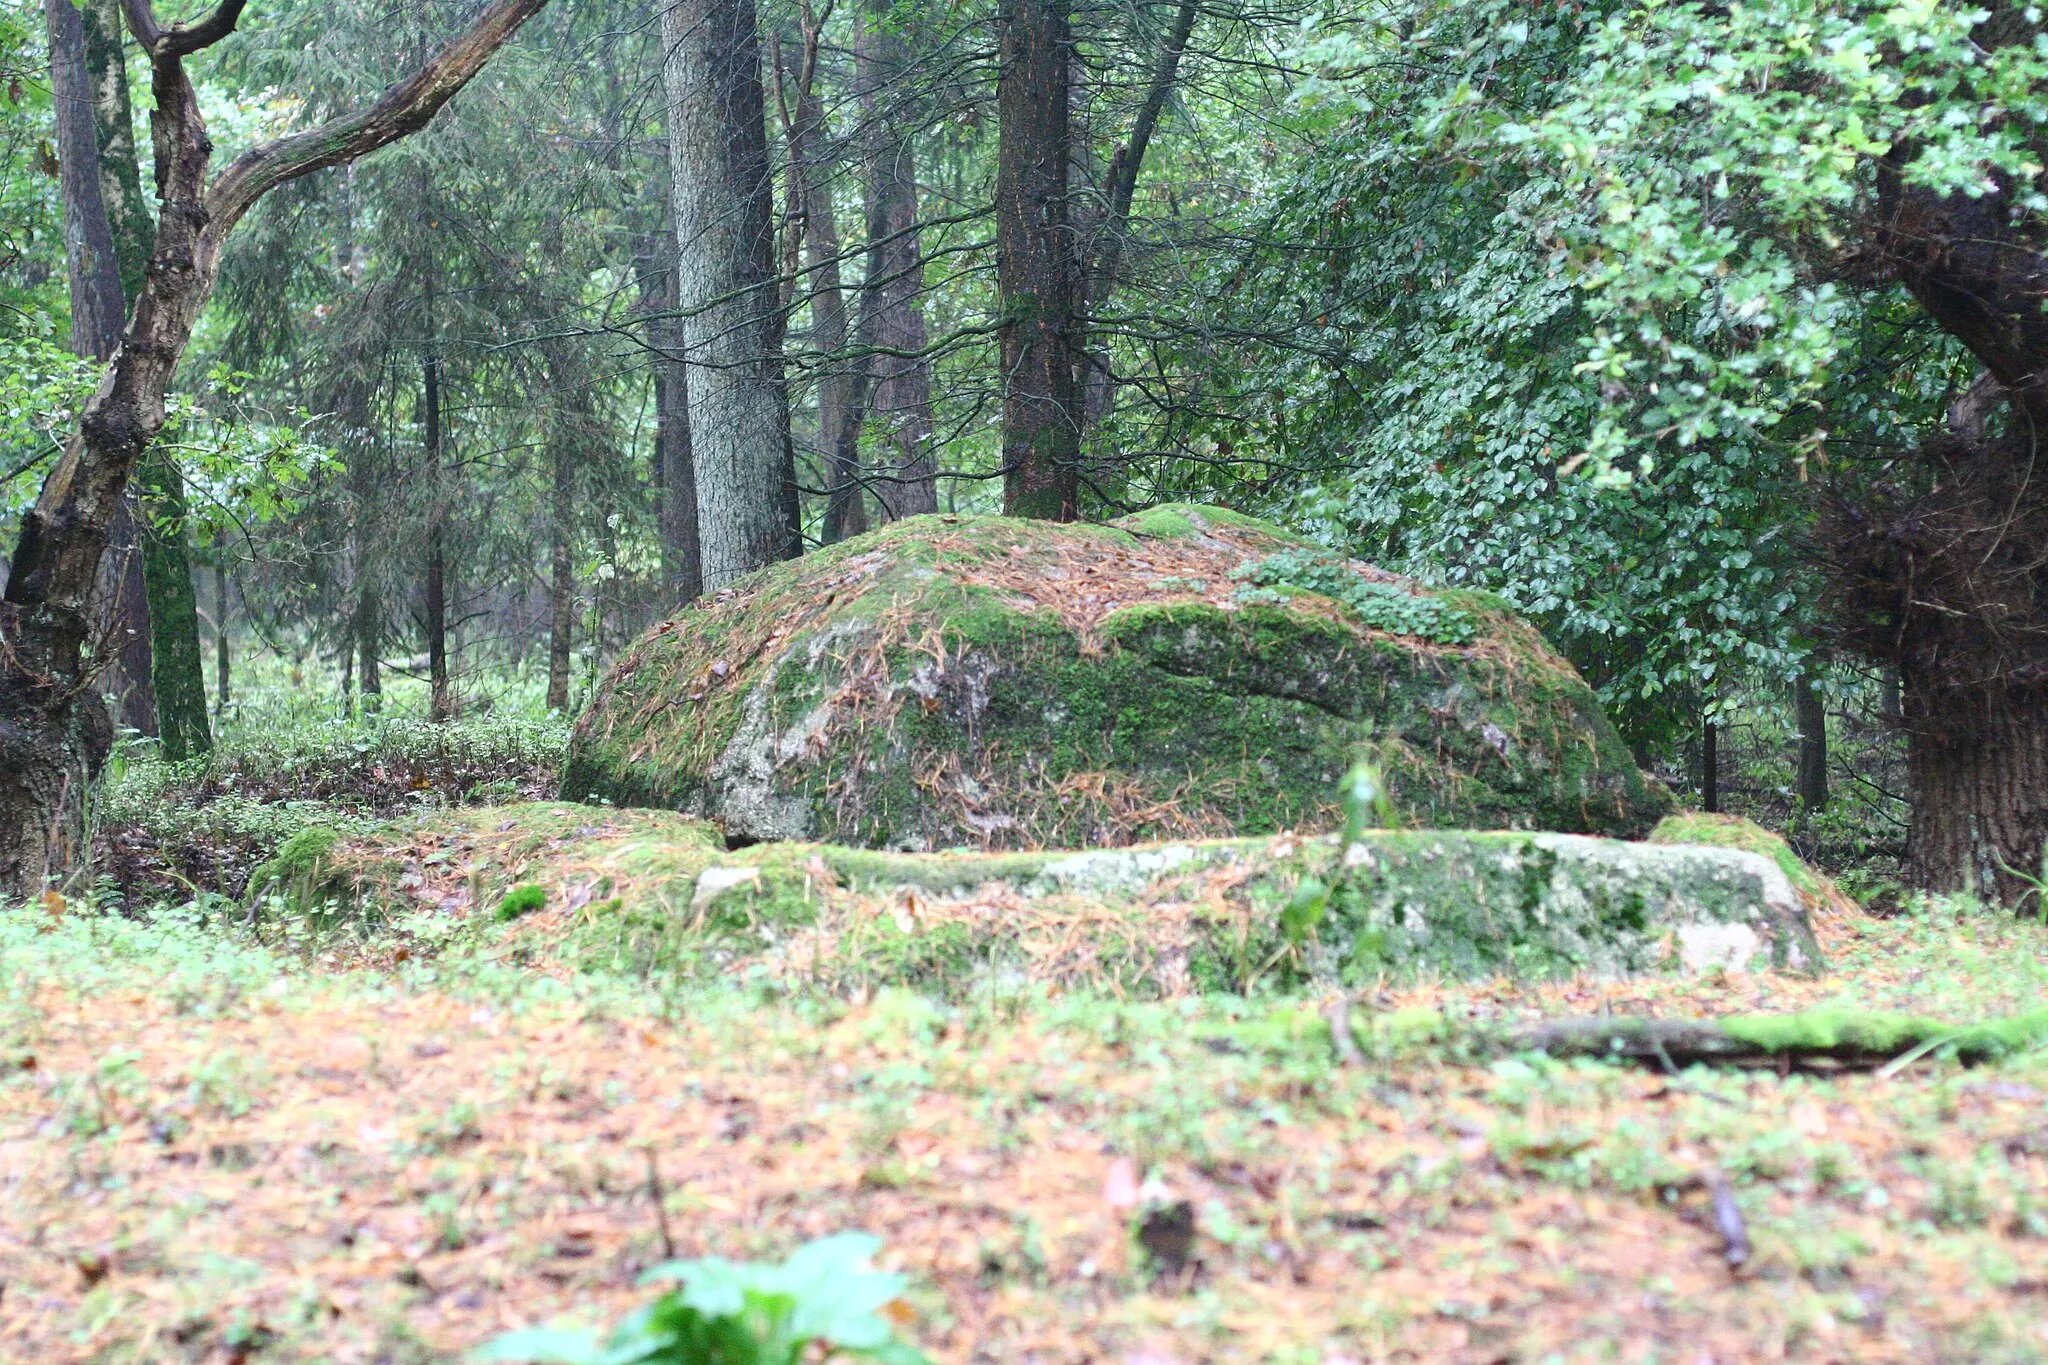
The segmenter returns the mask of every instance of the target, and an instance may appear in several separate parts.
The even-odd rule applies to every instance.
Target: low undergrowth
[[[447,723],[425,720],[418,698],[395,691],[382,709],[342,712],[326,692],[276,668],[257,673],[210,755],[180,764],[162,762],[147,741],[128,740],[118,749],[95,809],[92,874],[125,904],[138,906],[208,893],[241,898],[253,874],[294,834],[314,824],[357,833],[391,817],[437,809],[553,796],[568,729],[567,719],[543,712],[517,691]]]
[[[0,1266],[0,1337],[29,1359],[445,1361],[514,1327],[605,1325],[646,1300],[641,1271],[678,1258],[771,1262],[824,1235],[857,1230],[882,1238],[880,1268],[906,1277],[893,1318],[905,1339],[938,1360],[1689,1360],[2030,1361],[2048,1351],[2039,1305],[2048,1288],[2048,1056],[2032,1049],[1964,1070],[1934,1050],[1888,1076],[1661,1069],[1471,1053],[1451,1030],[1393,1038],[1344,1065],[1316,997],[1208,995],[1144,1004],[993,982],[950,1005],[898,990],[848,1000],[512,963],[499,948],[517,924],[451,937],[441,916],[336,932],[184,909],[127,918],[81,913],[73,906],[0,911]],[[2048,981],[2048,932],[1945,900],[1882,921],[1841,916],[1827,927],[1833,974],[1418,986],[1358,998],[1359,1019],[1502,1024],[1561,1014],[1722,1015],[1852,1007],[1974,1021],[2036,1008]]]

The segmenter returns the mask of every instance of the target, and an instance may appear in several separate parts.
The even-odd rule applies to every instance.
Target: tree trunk
[[[45,0],[65,251],[69,283],[73,351],[102,361],[111,356],[123,330],[126,308],[117,257],[101,183],[101,160],[87,59],[85,26],[79,8],[69,0]]]
[[[109,551],[102,575],[103,591],[109,599],[108,624],[114,636],[112,662],[102,675],[102,684],[115,695],[115,714],[121,726],[151,737],[157,733],[157,714],[153,680],[152,629],[142,547],[138,537],[139,498],[132,488],[123,500],[110,529]]]
[[[127,313],[120,256],[106,195],[109,157],[102,154],[92,20],[68,0],[45,0],[70,305],[71,343],[74,353],[105,362],[118,344]],[[101,683],[116,697],[116,713],[122,725],[146,735],[157,732],[150,645],[151,627],[142,557],[137,548],[135,500],[131,494],[117,511],[110,532],[110,554],[99,590],[113,650]],[[127,143],[132,174],[132,136]],[[120,83],[123,107],[127,85]]]
[[[552,453],[552,495],[550,504],[551,618],[549,653],[549,678],[545,703],[550,709],[564,713],[568,710],[574,606],[573,560],[574,450],[557,423]]]
[[[687,389],[703,583],[709,591],[800,550],[793,457],[780,350],[781,309],[774,268],[773,204],[758,37],[753,0],[681,0],[663,11],[679,310],[689,371]]]
[[[1824,698],[1811,673],[1801,676],[1795,684],[1795,711],[1799,734],[1799,751],[1797,788],[1801,809],[1810,815],[1824,811],[1827,803],[1828,755]]]
[[[1702,809],[1709,813],[1718,813],[1720,809],[1720,764],[1718,752],[1718,726],[1711,720],[1703,725],[1701,748],[1701,764],[1702,768],[1701,797]]]
[[[1930,687],[1908,672],[1903,689],[1913,796],[1907,872],[1913,885],[1932,891],[1974,890],[1990,899],[2013,904],[2029,890],[2023,878],[2043,875],[2048,842],[2048,690],[2041,687],[1992,687],[1967,697],[1943,678]]]
[[[866,161],[865,211],[868,246],[859,339],[866,356],[866,395],[855,389],[842,416],[841,441],[856,448],[867,415],[878,421],[883,449],[889,453],[887,474],[874,487],[888,520],[938,511],[932,441],[934,430],[927,332],[923,312],[923,261],[919,230],[915,150],[900,110],[883,106],[884,94],[901,95],[910,71],[903,38],[889,25],[890,0],[869,0],[856,35],[855,79],[863,121],[875,141]]]
[[[1004,395],[1003,416],[1004,511],[1009,515],[1070,521],[1077,515],[1081,412],[1075,382],[1079,344],[1077,269],[1069,229],[1069,118],[1070,0],[1005,0],[1000,18],[1001,52],[998,86],[997,268]]]
[[[359,686],[365,713],[381,709],[381,667],[382,601],[374,580],[366,577],[359,581],[354,623],[353,640],[359,659]]]
[[[225,537],[216,537],[214,549],[214,585],[216,597],[215,630],[216,661],[215,716],[223,718],[230,703],[231,662],[229,628],[231,617],[231,601]]]
[[[666,220],[657,238],[656,258],[642,268],[642,303],[648,312],[670,314],[648,318],[646,342],[652,354],[656,431],[653,474],[659,493],[658,527],[666,611],[695,600],[703,591],[696,499],[696,478],[692,447],[681,327],[676,312],[674,236]]]
[[[428,512],[424,600],[430,686],[430,717],[435,720],[452,719],[455,709],[449,675],[447,617],[447,570],[443,478],[443,432],[439,356],[430,354],[424,366],[422,419],[424,454],[427,466]]]
[[[1115,152],[1103,180],[1100,213],[1089,226],[1082,283],[1082,305],[1090,335],[1088,345],[1078,349],[1080,367],[1076,382],[1081,393],[1084,437],[1106,423],[1114,411],[1117,393],[1108,339],[1093,322],[1114,295],[1128,247],[1132,206],[1147,152],[1178,80],[1178,71],[1199,12],[1195,0],[1181,0],[1127,139]],[[1122,498],[1125,481],[1125,463],[1114,455],[1092,459],[1089,482],[1107,497]]]
[[[98,174],[125,299],[134,300],[143,288],[155,228],[152,212],[142,186],[133,128],[133,115],[125,56],[125,35],[119,0],[87,0],[82,15],[100,158]]]
[[[193,570],[185,541],[187,507],[182,477],[174,463],[158,451],[145,456],[140,469],[144,514],[140,537],[152,628],[153,679],[161,753],[175,763],[208,752],[212,746],[203,676],[204,671]]]
[[[455,38],[375,102],[315,129],[262,143],[208,182],[211,142],[183,58],[227,37],[239,19],[243,0],[228,0],[199,22],[160,26],[147,0],[129,0],[126,15],[153,68],[156,185],[163,208],[146,278],[107,372],[21,525],[0,610],[0,891],[26,898],[68,867],[82,843],[82,797],[103,762],[112,736],[103,710],[91,700],[90,687],[100,662],[88,649],[92,603],[111,529],[131,476],[164,422],[166,390],[216,280],[225,237],[256,200],[280,183],[363,155],[425,125],[545,0],[494,0]]]
[[[808,31],[789,141],[789,173],[801,207],[813,319],[812,346],[825,357],[819,384],[819,431],[826,474],[827,502],[820,539],[831,545],[868,529],[859,457],[859,423],[851,418],[857,400],[854,372],[845,353],[850,339],[847,311],[838,260],[842,247],[824,163],[824,108],[815,88],[816,30]]]

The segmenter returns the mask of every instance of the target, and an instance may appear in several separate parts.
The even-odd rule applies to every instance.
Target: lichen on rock
[[[1485,593],[1436,591],[1325,552],[1264,522],[1218,510],[1175,505],[1096,527],[965,515],[916,517],[753,575],[652,630],[621,657],[577,728],[563,779],[563,798],[674,810],[712,820],[734,841],[811,839],[893,850],[1116,847],[1137,842],[1331,828],[1333,785],[1362,749],[1376,754],[1407,823],[1638,835],[1655,823],[1669,799],[1644,781],[1582,678],[1499,600]]]

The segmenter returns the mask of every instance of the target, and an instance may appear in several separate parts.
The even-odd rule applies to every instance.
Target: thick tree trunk
[[[1810,815],[1825,810],[1828,797],[1828,748],[1824,699],[1812,675],[1804,674],[1795,682],[1795,712],[1799,735],[1797,790],[1801,809]]]
[[[1005,0],[1000,17],[1001,55],[998,84],[997,267],[1004,394],[1003,415],[1004,511],[1010,515],[1067,521],[1077,516],[1081,414],[1076,378],[1081,344],[1075,250],[1069,228],[1069,120],[1070,0]]]
[[[859,335],[860,348],[867,353],[865,393],[857,386],[842,417],[841,441],[856,448],[867,417],[876,420],[888,464],[874,490],[888,520],[938,511],[936,471],[931,444],[934,429],[927,331],[921,303],[924,292],[915,151],[902,109],[885,103],[885,96],[901,96],[910,65],[902,36],[889,25],[889,0],[868,0],[856,37],[855,78],[861,114],[874,140],[866,166],[865,209],[868,246]]]
[[[1913,793],[1908,874],[1914,885],[1933,891],[1975,890],[1989,898],[2012,904],[2030,889],[2023,877],[2041,877],[2048,852],[2048,689],[2041,686],[1995,686],[1967,696],[1943,678],[1930,685],[1908,672],[1903,690]]]
[[[800,550],[793,458],[779,344],[781,313],[774,266],[773,189],[768,153],[759,45],[753,0],[680,0],[663,12],[679,308],[689,370],[687,389],[703,583],[709,591]]]
[[[181,475],[174,463],[157,451],[144,458],[140,474],[143,491],[142,557],[152,625],[153,679],[161,753],[170,762],[182,762],[212,749],[193,571],[185,540],[187,506]]]
[[[448,659],[448,571],[446,550],[443,451],[444,438],[439,357],[430,355],[424,366],[422,421],[429,498],[424,592],[425,630],[429,662],[430,716],[436,720],[451,719],[455,713]]]
[[[364,155],[425,125],[544,0],[493,0],[464,31],[372,104],[313,130],[264,143],[239,158],[208,184],[211,142],[183,61],[233,32],[244,0],[228,0],[199,22],[161,26],[147,0],[127,0],[126,17],[152,65],[157,188],[163,207],[146,278],[107,372],[21,526],[0,610],[0,891],[31,896],[69,866],[79,847],[81,796],[103,762],[111,736],[103,708],[91,703],[90,688],[99,663],[90,650],[90,611],[110,532],[133,472],[165,420],[165,396],[198,315],[213,290],[225,237],[257,198],[287,180]]]

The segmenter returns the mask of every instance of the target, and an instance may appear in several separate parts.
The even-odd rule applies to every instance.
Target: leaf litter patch
[[[860,1228],[884,1238],[883,1265],[911,1277],[902,1311],[910,1337],[940,1360],[1480,1360],[1685,1353],[1686,1360],[2026,1358],[2039,1351],[2048,1259],[2048,1065],[2037,1055],[1963,1073],[1932,1058],[1890,1079],[1645,1072],[1521,1058],[1474,1066],[1425,1050],[1338,1066],[1313,1001],[1140,1007],[1017,998],[949,1011],[896,991],[825,1012],[712,996],[684,1008],[526,996],[500,978],[303,972],[253,990],[108,951],[112,930],[20,911],[0,923],[5,973],[0,1336],[27,1358],[58,1360],[442,1360],[505,1330],[557,1316],[610,1322],[645,1297],[634,1276],[669,1253],[772,1260],[823,1234]],[[2022,996],[2044,938],[2030,926],[1931,917],[1841,924],[1836,975],[1414,988],[1361,1006],[1513,1016],[1591,1007],[1650,1014],[1796,1008],[1848,996],[1874,1007],[1996,1011]]]

